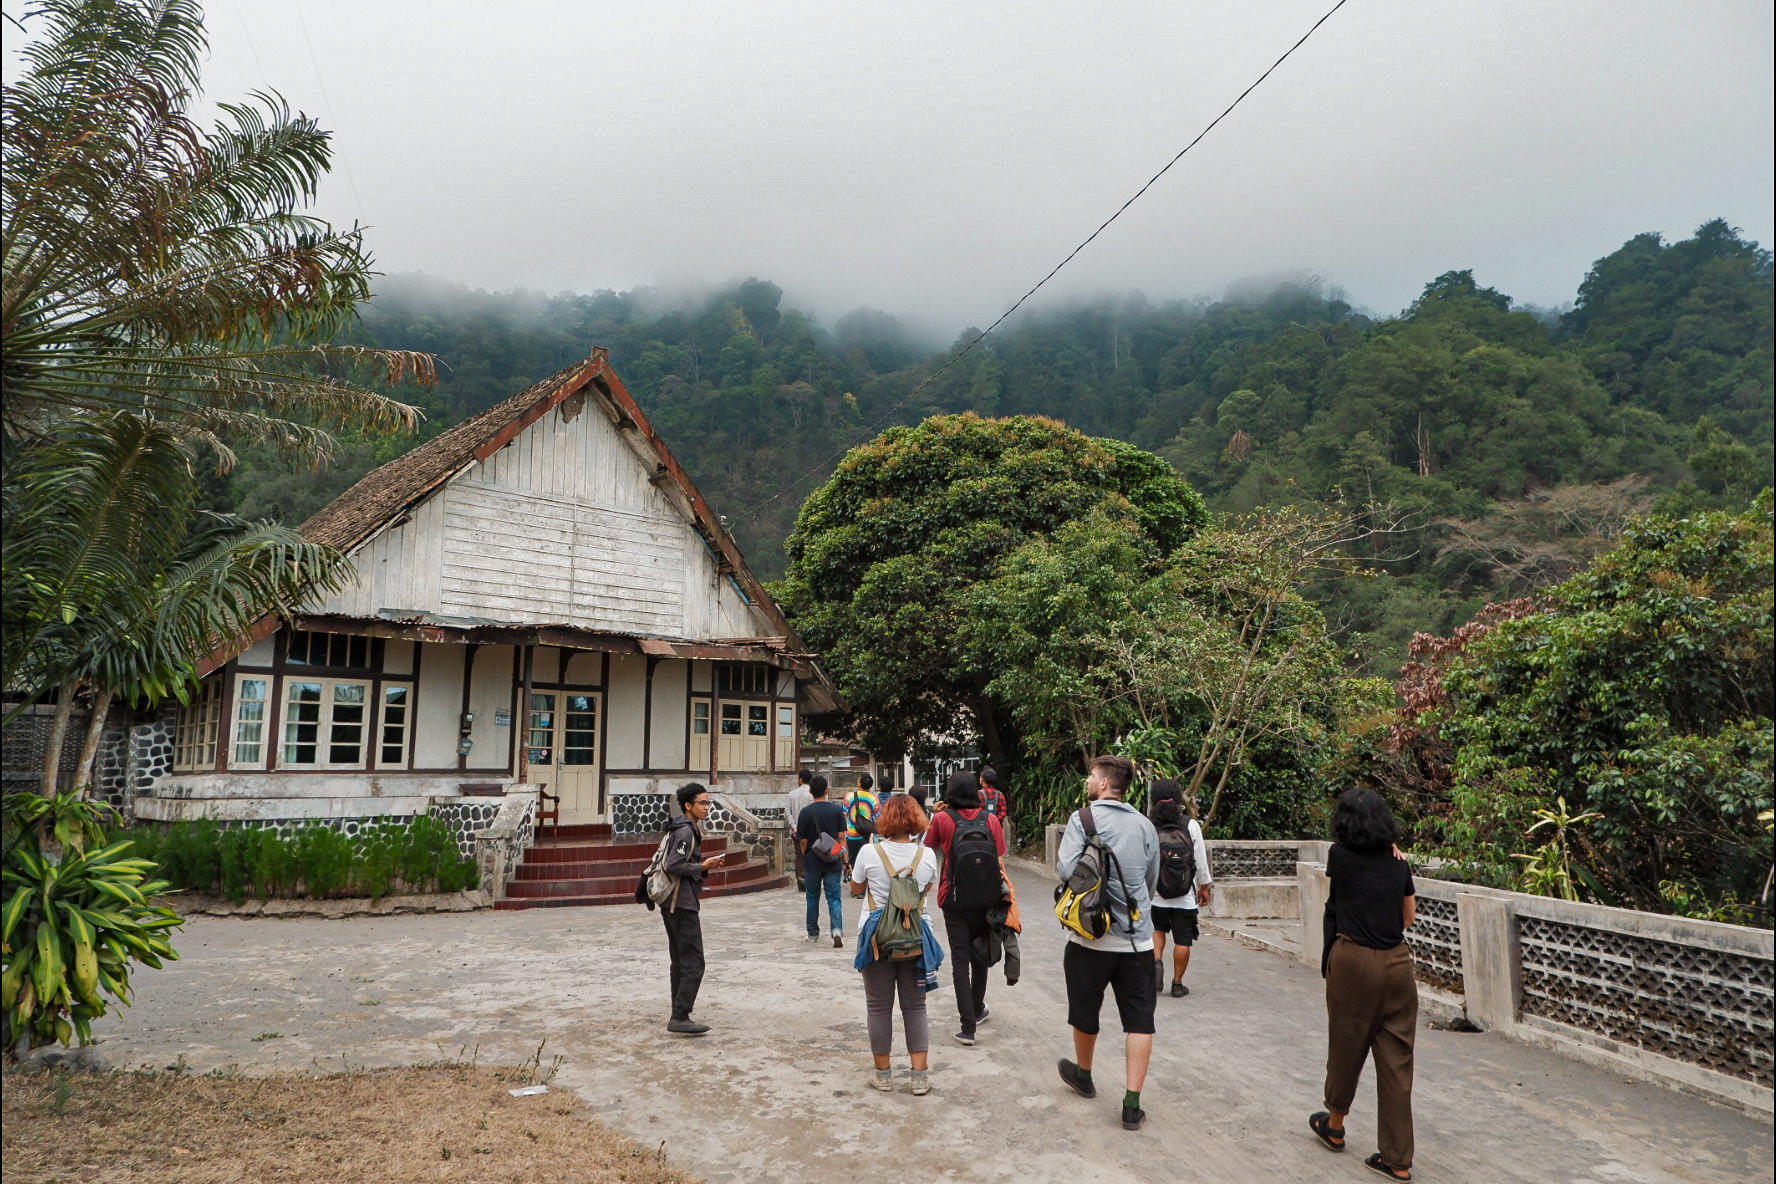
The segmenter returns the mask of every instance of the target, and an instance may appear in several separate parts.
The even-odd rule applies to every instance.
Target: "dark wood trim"
[[[213,772],[220,773],[227,771],[228,761],[232,756],[234,728],[233,712],[234,708],[235,674],[232,663],[225,663],[214,676],[220,680],[220,701],[217,734],[217,747],[213,764]]]
[[[421,696],[421,664],[424,648],[421,644],[415,643],[413,651],[412,672],[410,676],[413,687],[413,701],[410,707],[410,723],[407,736],[406,764],[410,772],[415,761],[419,715],[419,704]]]
[[[520,743],[521,730],[527,730],[529,705],[535,685],[533,681],[535,646],[526,644],[523,648],[522,683],[514,688],[516,702],[511,715],[511,734],[509,738],[508,766],[519,783],[528,783],[528,750],[525,744]]]
[[[606,768],[608,727],[610,710],[609,695],[603,690],[609,686],[610,653],[600,654],[599,677],[598,747],[597,751],[599,770],[597,781],[597,817],[605,818],[609,817],[609,797],[608,772]]]

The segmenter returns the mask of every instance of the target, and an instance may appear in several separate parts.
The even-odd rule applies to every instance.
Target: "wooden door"
[[[604,822],[604,803],[601,791],[600,756],[597,742],[600,695],[594,692],[570,691],[532,691],[527,734],[530,780],[560,797],[561,825]]]

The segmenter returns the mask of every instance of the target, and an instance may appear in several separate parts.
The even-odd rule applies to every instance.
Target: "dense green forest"
[[[965,329],[950,349],[931,352],[889,314],[859,309],[829,326],[784,305],[779,287],[756,279],[673,305],[648,292],[578,294],[488,293],[417,276],[386,277],[362,315],[362,342],[433,353],[442,361],[440,384],[422,393],[424,439],[601,346],[766,578],[784,571],[783,545],[800,505],[846,450],[890,426],[949,412],[1053,416],[1093,436],[1118,438],[1166,456],[1218,512],[1340,500],[1394,506],[1407,529],[1373,534],[1364,557],[1374,578],[1344,579],[1311,590],[1358,661],[1379,674],[1397,671],[1413,631],[1448,632],[1485,603],[1555,584],[1609,548],[1633,513],[1739,507],[1772,478],[1772,257],[1719,219],[1679,243],[1643,233],[1595,262],[1569,311],[1524,310],[1465,270],[1438,275],[1398,317],[1367,316],[1312,280],[1218,301],[1153,303],[1138,295],[1027,315],[1009,323],[921,388],[977,331]],[[215,508],[299,522],[372,466],[414,446],[411,434],[349,436],[329,471],[298,471],[254,452],[208,491]]]

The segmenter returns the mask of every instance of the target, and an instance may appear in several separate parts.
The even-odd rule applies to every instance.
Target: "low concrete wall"
[[[1768,1119],[1776,1116],[1776,934],[1763,930],[1514,893],[1417,876],[1418,919],[1407,935],[1423,997],[1460,1008],[1474,1025],[1559,1050],[1620,1072],[1710,1098]],[[1323,909],[1329,889],[1323,863],[1303,861],[1296,872],[1302,960],[1316,967],[1320,959]]]

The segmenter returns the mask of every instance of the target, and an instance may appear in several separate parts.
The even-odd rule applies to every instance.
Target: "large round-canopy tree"
[[[847,726],[860,741],[881,753],[904,753],[922,736],[980,737],[991,760],[1003,762],[1018,749],[1008,712],[986,689],[999,673],[990,641],[970,627],[968,590],[977,582],[994,578],[1004,560],[1028,541],[1095,513],[1129,521],[1157,564],[1209,522],[1202,499],[1164,460],[1128,444],[1086,436],[1053,419],[1024,417],[991,420],[969,414],[934,417],[912,427],[897,427],[850,452],[829,481],[806,500],[788,543],[789,571],[781,586],[781,600],[801,634],[820,651],[854,710]]]

